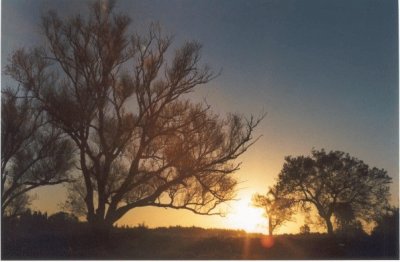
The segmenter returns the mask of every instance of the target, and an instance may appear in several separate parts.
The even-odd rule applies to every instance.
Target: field
[[[208,259],[315,259],[395,259],[399,258],[398,249],[398,239],[395,235],[389,236],[356,236],[350,237],[338,236],[330,237],[326,234],[284,235],[270,237],[258,234],[248,234],[243,231],[239,231],[215,229],[205,229],[194,227],[189,228],[177,227],[149,229],[143,226],[132,228],[114,228],[107,237],[91,234],[89,230],[85,224],[81,223],[65,227],[41,228],[32,229],[28,234],[27,231],[11,231],[3,228],[2,249],[2,259],[116,259],[120,260],[147,259],[193,259],[197,260]]]

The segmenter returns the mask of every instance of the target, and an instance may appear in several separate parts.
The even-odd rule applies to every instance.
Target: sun
[[[242,229],[249,233],[267,233],[267,227],[268,223],[267,219],[263,214],[264,211],[260,208],[255,208],[257,207],[252,206],[250,198],[245,198],[234,202],[231,204],[232,210],[227,217],[229,225],[227,226],[233,229]]]

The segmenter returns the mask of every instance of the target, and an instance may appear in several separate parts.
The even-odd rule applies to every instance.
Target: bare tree
[[[265,215],[268,219],[268,234],[272,235],[275,230],[280,227],[286,222],[291,220],[294,213],[294,202],[290,199],[284,197],[281,193],[278,188],[274,187],[268,191],[266,195],[255,194],[253,197],[253,204],[258,207],[264,208],[265,212]]]
[[[2,206],[1,213],[3,218],[21,214],[30,203],[28,192],[38,187],[48,185],[53,185],[68,181],[67,171],[72,166],[72,144],[63,139],[60,132],[46,123],[46,117],[39,111],[35,107],[32,100],[24,94],[17,90],[5,89],[2,93],[1,136],[1,198]]]
[[[221,203],[233,199],[236,180],[230,175],[241,166],[233,161],[247,150],[253,142],[252,132],[261,119],[245,119],[237,115],[229,115],[225,120],[212,113],[209,107],[202,104],[195,104],[185,99],[185,95],[193,91],[195,87],[207,83],[215,77],[208,67],[199,65],[201,45],[195,42],[188,42],[176,51],[172,59],[167,63],[167,51],[171,43],[171,38],[161,34],[159,27],[153,24],[146,36],[133,35],[128,37],[126,32],[131,20],[126,16],[113,13],[113,3],[96,1],[86,19],[79,16],[62,21],[53,11],[43,17],[42,27],[48,46],[29,51],[19,50],[14,53],[11,63],[7,68],[7,73],[23,85],[50,116],[53,124],[63,130],[78,147],[82,181],[84,185],[84,199],[88,221],[94,225],[109,227],[131,209],[144,206],[151,206],[190,210],[198,214],[220,214],[215,208]]]
[[[325,222],[327,230],[329,234],[333,234],[333,226],[331,218],[335,214],[342,219],[349,219],[354,220],[355,218],[369,222],[388,205],[389,187],[391,180],[384,169],[371,168],[362,161],[343,152],[337,151],[332,151],[327,153],[323,150],[312,150],[312,156],[286,157],[283,168],[279,175],[277,187],[281,188],[286,195],[301,205],[305,209],[313,207],[317,210],[318,214]],[[346,207],[345,211],[342,207]],[[347,217],[343,217],[344,213]]]

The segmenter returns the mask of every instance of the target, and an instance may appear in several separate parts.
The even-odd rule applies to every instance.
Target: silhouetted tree
[[[86,196],[86,190],[84,180],[80,177],[75,180],[67,185],[67,198],[65,202],[60,204],[60,206],[64,211],[71,212],[77,216],[79,217],[83,217],[87,214],[87,210],[86,205],[84,200]]]
[[[270,189],[266,195],[255,194],[253,197],[253,203],[256,207],[260,207],[264,209],[265,215],[268,219],[268,231],[269,235],[273,235],[274,230],[275,230],[281,226],[286,222],[291,220],[294,213],[293,206],[294,202],[290,199],[284,197],[278,189],[275,187]]]
[[[40,186],[53,185],[68,181],[67,172],[72,164],[72,144],[62,137],[61,133],[55,128],[48,125],[45,114],[36,107],[32,99],[24,92],[9,88],[2,91],[1,130],[1,197],[2,207],[1,211],[2,217],[13,217],[18,215],[25,211],[30,202],[30,198],[28,192]]]
[[[347,203],[338,203],[334,211],[334,215],[337,222],[336,223],[338,227],[342,229],[346,228],[346,225],[350,224],[351,222],[355,220],[355,215],[352,207],[351,204],[346,202]]]
[[[171,43],[171,38],[162,35],[158,26],[153,25],[145,37],[137,35],[127,36],[126,32],[130,22],[128,16],[113,13],[113,2],[95,1],[87,18],[78,15],[69,19],[62,20],[52,11],[42,18],[42,28],[48,48],[39,48],[29,51],[23,49],[15,52],[6,72],[21,84],[50,116],[52,124],[64,131],[75,144],[78,150],[84,193],[84,202],[89,223],[103,227],[109,227],[131,209],[138,207],[151,206],[190,210],[198,214],[220,214],[216,210],[217,204],[233,199],[236,180],[230,175],[240,167],[232,161],[245,152],[252,143],[252,132],[261,119],[245,119],[237,115],[229,115],[225,120],[212,113],[206,105],[193,103],[185,99],[185,95],[193,91],[195,87],[208,82],[215,77],[208,67],[199,65],[201,45],[195,42],[188,42],[181,47],[167,64],[167,51]]]
[[[376,244],[381,252],[391,259],[399,259],[399,207],[389,207],[375,219],[376,225],[372,232],[372,236],[375,240]]]
[[[342,234],[346,235],[350,235],[365,234],[363,230],[361,222],[357,220],[356,216],[355,215],[351,204],[346,202],[347,203],[339,203],[337,204],[333,214],[335,219],[336,225],[336,231]]]
[[[388,207],[385,211],[376,218],[376,225],[372,233],[374,235],[395,235],[398,239],[399,233],[399,208],[395,207]]]
[[[351,215],[355,218],[367,221],[371,221],[373,217],[387,206],[389,193],[389,186],[391,179],[383,169],[371,168],[362,161],[343,152],[337,151],[332,151],[327,153],[323,150],[312,150],[312,156],[286,157],[283,168],[279,175],[277,187],[281,189],[286,195],[299,203],[304,208],[314,207],[317,211],[320,217],[324,219],[328,233],[333,234],[333,227],[331,219],[334,213],[340,213],[340,208],[346,206],[347,208],[346,215]]]
[[[45,229],[48,229],[47,213],[43,213],[39,211],[33,211],[29,209],[26,210],[26,211],[18,215],[18,228],[25,234],[29,234],[33,232],[36,232],[41,231]],[[10,235],[13,232],[9,232]]]
[[[20,215],[21,214],[27,211],[32,202],[33,198],[27,193],[18,194],[20,190],[24,190],[24,186],[20,188],[15,190],[14,195],[15,193],[15,197],[10,201],[8,203],[4,210],[2,217],[5,220],[14,219]]]
[[[79,222],[78,218],[73,214],[61,211],[51,215],[48,217],[48,221],[52,224],[57,226],[58,225],[60,226],[68,224],[75,223]]]
[[[300,234],[309,234],[310,232],[310,227],[306,224],[305,224],[301,226],[300,229]]]

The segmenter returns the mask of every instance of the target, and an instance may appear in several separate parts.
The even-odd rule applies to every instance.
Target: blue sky
[[[243,165],[237,175],[243,182],[239,195],[248,195],[255,192],[265,193],[268,186],[272,184],[282,165],[285,155],[308,155],[312,148],[345,151],[373,166],[386,169],[394,179],[392,190],[395,202],[398,202],[399,161],[398,100],[398,14],[397,1],[383,0],[283,0],[269,1],[221,0],[127,1],[119,0],[116,9],[132,17],[132,29],[144,32],[152,21],[159,21],[165,31],[175,35],[173,48],[188,40],[196,40],[203,44],[203,61],[223,74],[193,95],[194,99],[206,99],[216,113],[239,112],[245,115],[268,112],[256,133],[263,136],[246,156],[242,157]],[[39,28],[40,14],[50,8],[66,16],[79,12],[87,12],[86,1],[38,0],[2,0],[2,67],[13,48],[40,43]],[[179,211],[170,211],[165,215],[179,214]]]

